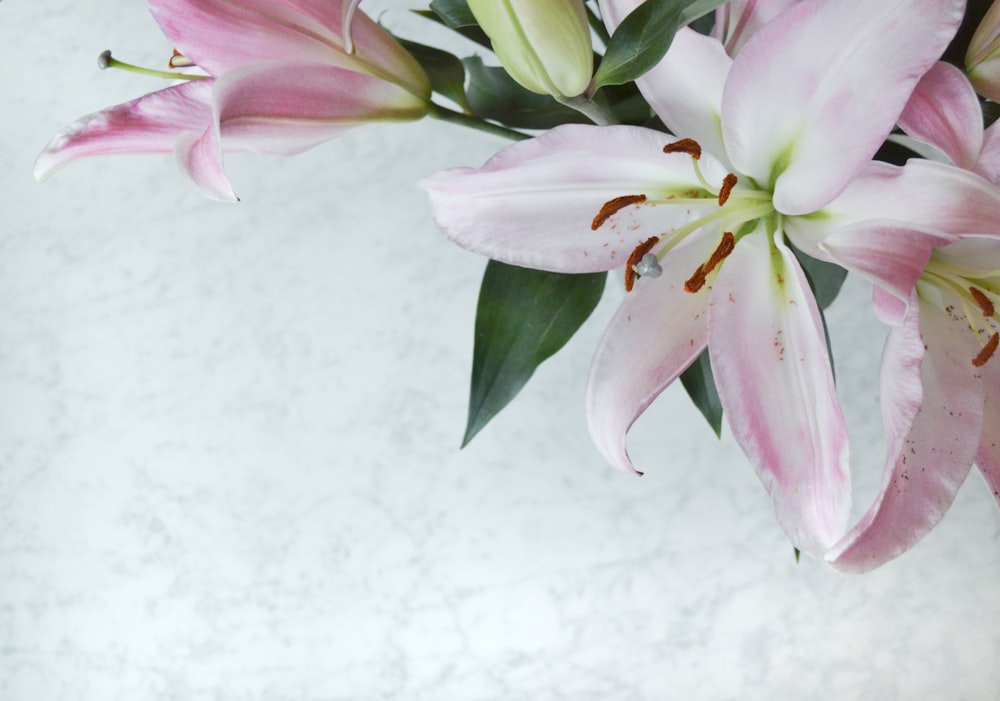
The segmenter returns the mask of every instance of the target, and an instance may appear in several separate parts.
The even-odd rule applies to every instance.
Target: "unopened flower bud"
[[[977,92],[992,101],[1000,102],[1000,0],[994,0],[971,39],[965,57],[966,71]]]
[[[469,0],[469,6],[480,26],[490,38],[494,50],[506,71],[522,86],[536,93],[572,97],[582,94],[590,84],[593,68],[593,58],[590,30],[583,0]]]

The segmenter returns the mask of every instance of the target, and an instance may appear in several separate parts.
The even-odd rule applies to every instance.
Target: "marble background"
[[[614,285],[591,320],[563,353],[544,365],[515,404],[461,451],[475,303],[483,261],[449,244],[434,229],[416,179],[447,166],[479,164],[502,144],[498,139],[433,123],[364,129],[290,160],[234,155],[226,163],[242,203],[228,206],[206,201],[178,174],[170,157],[132,157],[76,163],[41,185],[30,176],[34,157],[58,128],[78,116],[161,86],[156,79],[95,69],[95,56],[106,47],[135,64],[160,65],[170,50],[140,0],[4,0],[0,5],[0,44],[5,48],[0,123],[0,698],[4,701],[189,701],[819,699],[994,699],[1000,697],[1000,517],[977,475],[971,477],[944,522],[912,552],[861,578],[841,575],[810,559],[796,564],[754,474],[728,435],[717,441],[677,387],[668,391],[633,431],[632,453],[648,473],[640,480],[608,468],[589,443],[582,414],[583,386],[592,349],[622,292]],[[851,283],[828,315],[857,466],[857,513],[872,500],[879,479],[881,430],[874,387],[882,332],[868,310],[868,288]],[[422,34],[427,27],[397,10],[384,16],[388,25]],[[374,10],[406,4],[372,1]]]

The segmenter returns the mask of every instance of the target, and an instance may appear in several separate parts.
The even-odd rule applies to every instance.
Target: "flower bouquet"
[[[974,466],[1000,502],[1000,320],[1000,137],[994,124],[1000,92],[1000,4],[946,0],[436,0],[413,12],[470,46],[466,56],[392,33],[351,0],[149,0],[150,11],[173,49],[162,70],[134,67],[104,51],[98,64],[169,79],[169,86],[77,120],[52,139],[35,164],[39,180],[80,157],[131,153],[173,153],[180,169],[207,198],[236,202],[222,154],[233,150],[292,156],[363,124],[433,118],[511,141],[485,164],[462,164],[422,180],[435,222],[450,241],[488,258],[478,304],[466,443],[512,400],[542,362],[560,350],[589,316],[609,283],[628,291],[595,352],[586,398],[588,425],[597,449],[613,466],[641,475],[625,448],[628,429],[665,388],[678,379],[717,435],[724,419],[772,499],[777,519],[794,548],[844,571],[862,572],[885,563],[911,547],[940,520]],[[887,447],[880,495],[856,524],[850,524],[851,464],[823,314],[850,272],[872,282],[874,311],[887,328],[879,389]]]

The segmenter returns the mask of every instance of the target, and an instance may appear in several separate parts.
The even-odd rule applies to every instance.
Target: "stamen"
[[[972,364],[976,367],[982,367],[994,354],[1000,344],[1000,333],[995,332],[977,356],[972,360]]]
[[[984,317],[993,317],[995,310],[994,305],[990,299],[979,289],[970,286],[969,291],[972,297],[982,311]]]
[[[642,259],[646,256],[659,241],[659,237],[651,237],[637,246],[630,255],[627,261],[625,269],[625,288],[627,292],[631,291],[638,276],[637,268]]]
[[[686,153],[696,160],[700,159],[702,151],[701,147],[694,139],[688,138],[684,138],[663,147],[663,152],[667,154],[674,153]]]
[[[735,236],[730,232],[724,232],[720,243],[704,266],[706,274],[711,272],[727,257],[731,254],[735,246]]]
[[[684,287],[685,291],[692,294],[698,292],[705,285],[707,273],[704,264],[700,264],[693,275],[685,283]]]
[[[633,204],[639,204],[645,202],[648,197],[644,194],[627,195],[614,198],[605,203],[601,208],[599,212],[594,218],[591,225],[592,230],[597,230],[601,226],[612,216],[619,211]]]
[[[738,180],[737,176],[732,173],[728,173],[725,177],[721,188],[719,192],[718,199],[719,206],[724,206]]]
[[[177,49],[173,49],[173,53],[168,62],[168,67],[175,69],[177,68],[195,66],[194,62],[189,59],[180,53]]]
[[[110,50],[105,50],[99,56],[97,61],[99,69],[116,68],[131,72],[174,80],[198,80],[211,78],[207,75],[195,75],[183,73],[174,73],[150,69],[123,62],[114,58]]]

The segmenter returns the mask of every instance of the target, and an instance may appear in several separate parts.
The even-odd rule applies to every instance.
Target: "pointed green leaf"
[[[717,437],[721,437],[721,426],[723,410],[710,365],[709,354],[706,348],[691,366],[683,372],[680,379],[684,387],[692,401],[708,422]]]
[[[623,20],[612,36],[594,79],[594,90],[607,85],[617,85],[635,80],[659,62],[668,49],[676,32],[682,27],[722,5],[725,0],[646,0]]]
[[[484,274],[477,309],[472,376],[468,419],[463,444],[463,448],[501,410],[516,396],[540,364],[563,347],[593,311],[602,295],[606,277],[605,273],[571,275],[527,269],[490,261]]]
[[[820,308],[825,310],[835,300],[847,276],[847,270],[835,264],[814,258],[793,247],[793,252],[804,271]]]
[[[437,48],[403,39],[397,38],[404,47],[422,66],[430,79],[433,90],[454,102],[464,109],[470,109],[465,96],[465,70],[462,62],[458,57]]]
[[[503,68],[485,66],[479,57],[473,56],[463,60],[469,79],[466,93],[469,105],[478,117],[499,122],[509,127],[527,129],[546,129],[567,123],[588,123],[587,118],[578,112],[559,103],[550,96],[537,94],[527,90],[511,78]]]
[[[447,26],[453,29],[478,25],[468,4],[467,0],[432,0],[429,6],[432,11],[440,17]]]

